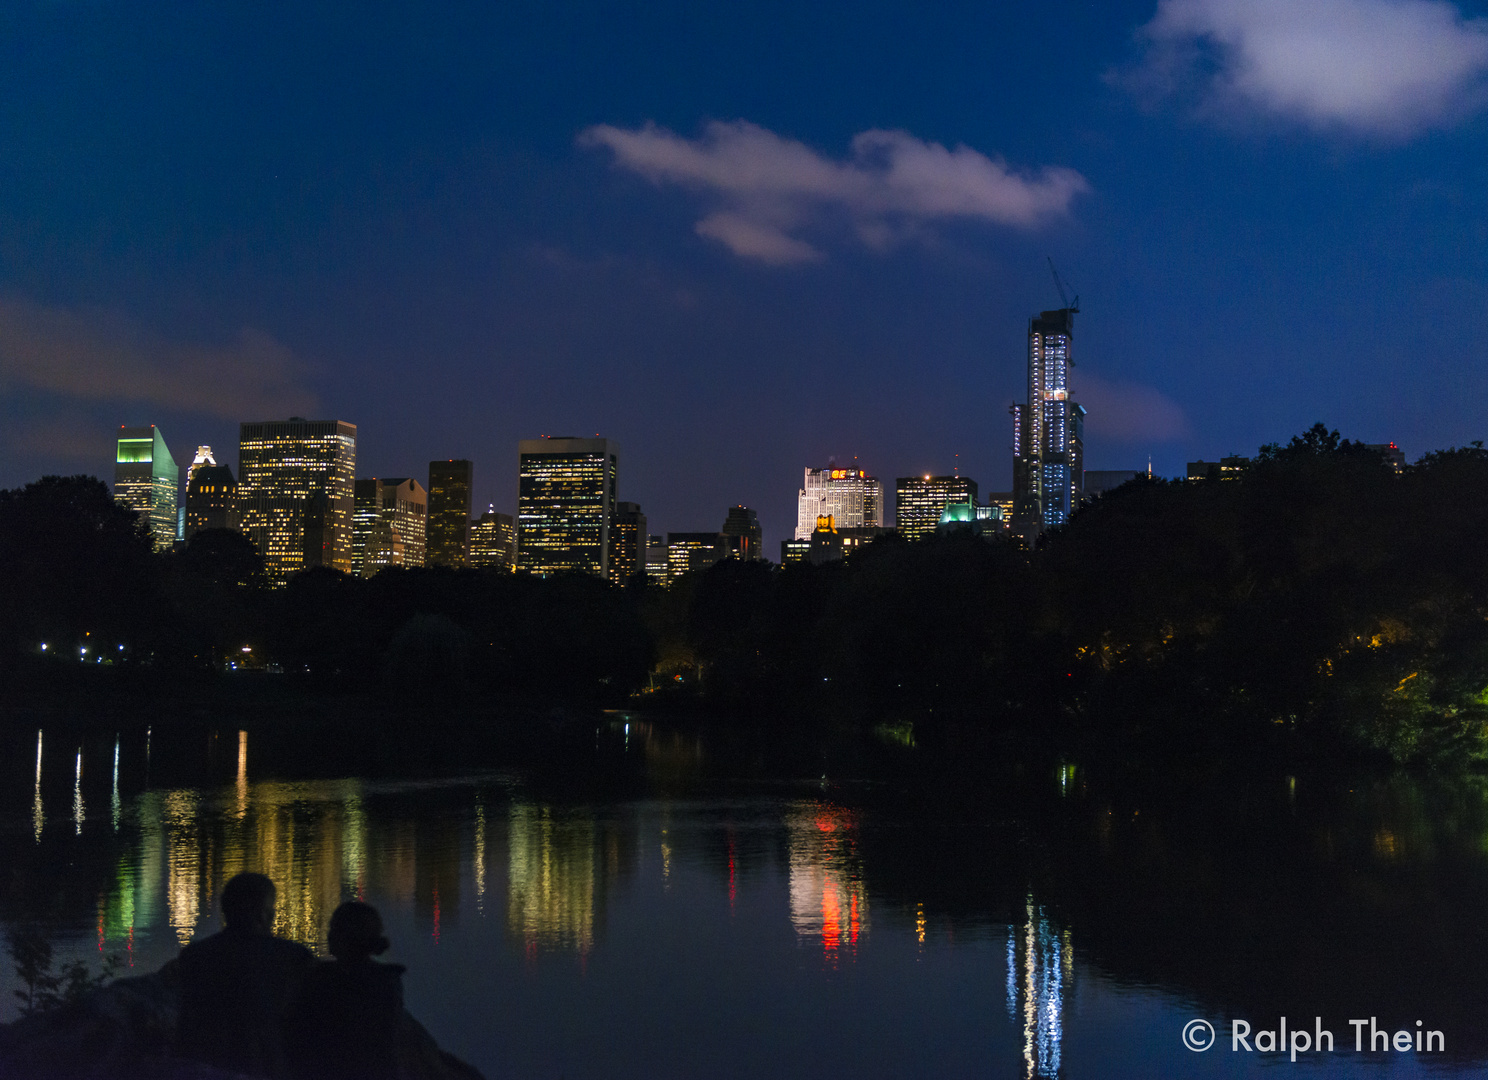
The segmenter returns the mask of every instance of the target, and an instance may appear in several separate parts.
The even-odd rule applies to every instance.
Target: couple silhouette
[[[302,1080],[395,1080],[399,1077],[399,1032],[403,1025],[402,966],[376,961],[389,947],[378,911],[357,900],[341,904],[331,916],[328,939],[331,961],[320,961],[303,945],[273,936],[277,892],[272,881],[260,873],[242,873],[227,881],[221,896],[224,929],[184,948],[178,961],[182,1006],[176,1035],[178,1054],[216,1067],[254,1076]]]

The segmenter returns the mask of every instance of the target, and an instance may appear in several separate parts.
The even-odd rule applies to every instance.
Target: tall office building
[[[519,442],[518,538],[518,568],[542,576],[568,571],[578,571],[602,577],[609,577],[610,523],[615,512],[618,452],[615,442],[602,438],[547,437]]]
[[[238,485],[243,532],[253,541],[264,558],[269,579],[280,586],[294,573],[319,564],[349,573],[352,569],[352,527],[357,426],[343,421],[313,421],[293,417],[286,421],[249,422],[240,425]]]
[[[510,572],[515,569],[516,555],[516,532],[514,519],[511,515],[501,514],[490,509],[470,525],[469,565],[476,567],[494,567]]]
[[[468,558],[470,517],[472,508],[473,463],[463,458],[429,462],[428,486],[427,559],[428,565],[465,566]]]
[[[182,539],[189,541],[196,533],[206,529],[239,529],[240,521],[236,482],[230,468],[198,461],[193,463],[186,484]]]
[[[831,467],[819,470],[808,467],[804,471],[803,487],[798,490],[798,521],[795,532],[795,540],[807,540],[812,536],[818,517],[831,516],[838,528],[861,528],[882,527],[884,523],[884,503],[882,483],[862,470]]]
[[[169,550],[177,537],[179,469],[158,428],[151,425],[144,427],[121,427],[117,438],[114,495],[115,502],[138,512],[157,550]]]
[[[762,533],[755,510],[741,505],[729,508],[722,530],[729,557],[747,560],[758,560],[764,558],[762,547]]]
[[[1069,377],[1072,360],[1073,317],[1076,307],[1047,311],[1030,320],[1028,336],[1028,398],[1025,404],[1013,406],[1015,524],[1035,531],[1064,524],[1080,499],[1083,487],[1083,424],[1085,409],[1073,401]]]
[[[355,481],[355,505],[353,521],[352,573],[368,578],[387,566],[415,567],[424,565],[426,548],[427,493],[413,478],[367,478]]]
[[[631,584],[636,574],[645,572],[645,564],[647,535],[647,520],[638,504],[625,502],[616,503],[616,510],[611,520],[609,577],[612,582],[623,586]]]
[[[704,570],[728,557],[728,550],[723,534],[715,532],[673,532],[667,534],[668,583],[674,582],[688,572]]]
[[[670,578],[668,554],[665,535],[648,534],[645,552],[645,568],[647,583],[664,586],[668,585]]]
[[[916,540],[935,533],[946,506],[950,503],[976,504],[978,490],[976,482],[970,478],[957,476],[926,476],[919,477],[901,477],[896,480],[896,525],[900,534],[909,540]]]

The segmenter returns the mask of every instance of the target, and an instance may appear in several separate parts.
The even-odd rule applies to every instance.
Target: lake
[[[1284,1075],[1295,1067],[1310,1076],[1478,1076],[1488,1055],[1483,976],[1488,960],[1488,798],[1479,784],[1340,775],[1120,781],[1072,762],[1040,767],[1001,762],[945,780],[918,768],[914,750],[900,749],[907,769],[753,770],[722,768],[707,737],[664,732],[637,718],[615,717],[539,765],[479,760],[359,777],[261,752],[248,732],[77,737],[56,729],[6,737],[0,847],[9,870],[4,916],[53,913],[63,959],[119,954],[136,973],[156,969],[192,939],[214,931],[222,882],[244,868],[265,871],[280,887],[279,932],[324,953],[328,915],[341,900],[360,897],[381,909],[405,980],[407,1006],[445,1046],[494,1077],[584,1080],[678,1077],[1111,1077]],[[1289,1052],[1295,1031],[1312,1043],[1329,1030],[1333,1050]],[[13,1019],[14,976],[4,965],[2,1018]],[[1391,1049],[1370,1049],[1371,1021]],[[1266,1053],[1267,1032],[1289,1051]]]

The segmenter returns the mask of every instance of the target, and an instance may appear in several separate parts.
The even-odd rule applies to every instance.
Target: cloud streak
[[[1484,78],[1488,73],[1488,19],[1465,19],[1455,5],[1444,0],[1159,0],[1155,16],[1137,35],[1147,48],[1140,68],[1114,76],[1138,92],[1160,96],[1197,92],[1201,111],[1212,115],[1257,113],[1285,118],[1312,128],[1397,139],[1457,121],[1484,103]]]
[[[304,415],[315,408],[316,396],[306,387],[304,366],[283,346],[261,331],[244,330],[236,342],[219,347],[170,342],[147,332],[124,318],[106,312],[43,307],[19,298],[0,298],[0,386],[38,390],[77,400],[139,402],[163,410],[189,412],[235,420],[248,416]]]
[[[608,125],[593,126],[579,135],[580,146],[610,149],[617,165],[660,185],[675,184],[701,193],[716,205],[694,226],[698,234],[721,243],[740,257],[779,266],[823,259],[823,253],[798,233],[820,226],[833,212],[846,215],[861,242],[878,248],[915,233],[930,223],[952,219],[977,220],[1029,230],[1067,215],[1075,198],[1090,191],[1090,184],[1076,170],[1048,165],[1034,172],[1015,170],[962,144],[952,148],[918,139],[904,131],[868,130],[853,137],[849,158],[837,161],[757,125],[744,121],[708,123],[698,139],[688,139],[650,123],[632,131]]]
[[[1190,435],[1190,425],[1182,407],[1157,390],[1140,384],[1106,380],[1082,368],[1077,370],[1076,398],[1088,411],[1086,426],[1093,434],[1121,443],[1159,443],[1180,440]]]

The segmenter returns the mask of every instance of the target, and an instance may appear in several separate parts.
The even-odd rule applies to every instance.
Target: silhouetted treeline
[[[936,718],[1066,740],[1113,739],[1147,749],[1216,749],[1263,745],[1381,755],[1400,761],[1470,763],[1483,757],[1488,703],[1488,452],[1480,446],[1431,453],[1399,474],[1376,453],[1318,425],[1285,445],[1267,445],[1239,478],[1194,482],[1139,479],[1094,501],[1028,552],[1010,541],[987,543],[962,533],[911,544],[885,537],[846,563],[779,571],[725,562],[691,583],[690,603],[672,597],[673,619],[656,628],[664,669],[697,672],[705,696],[752,706],[823,703],[934,730]]]
[[[0,596],[0,660],[21,685],[112,681],[135,688],[230,679],[245,671],[272,671],[308,693],[331,691],[370,694],[396,705],[474,701],[623,702],[646,681],[652,664],[651,643],[634,598],[602,581],[579,575],[542,579],[490,570],[388,569],[366,581],[323,568],[296,575],[284,590],[269,589],[258,552],[243,535],[227,530],[199,531],[180,553],[155,554],[131,511],[117,508],[104,484],[90,477],[50,478],[0,495],[0,557],[16,575],[17,586]]]
[[[224,658],[278,670],[309,692],[348,688],[399,700],[461,699],[670,703],[771,724],[831,717],[907,726],[928,738],[947,727],[1056,742],[1110,741],[1130,748],[1204,750],[1276,745],[1382,755],[1400,761],[1471,763],[1483,756],[1488,695],[1488,453],[1480,445],[1430,454],[1399,474],[1376,453],[1319,425],[1285,445],[1267,446],[1238,478],[1193,482],[1140,479],[1097,499],[1032,549],[957,533],[911,544],[887,535],[846,561],[819,567],[726,561],[662,590],[574,576],[542,580],[487,570],[389,569],[366,581],[316,569],[270,591],[252,545],[233,532],[199,532],[183,552],[158,556],[98,480],[52,478],[0,496],[0,557],[18,582],[2,598],[7,665],[35,672],[38,641],[71,661],[87,646],[117,662],[185,678],[221,678]]]

